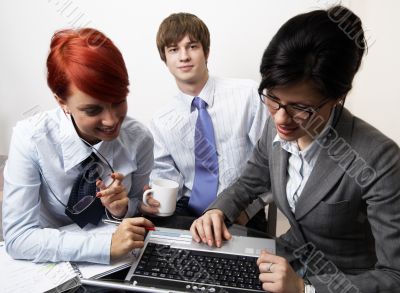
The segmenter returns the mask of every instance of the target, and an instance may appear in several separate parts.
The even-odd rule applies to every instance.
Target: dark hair
[[[270,90],[277,87],[281,87],[295,84],[299,82],[310,81],[318,92],[325,97],[332,99],[344,98],[351,89],[354,76],[359,69],[366,45],[362,24],[360,18],[347,8],[340,6],[335,6],[327,10],[318,10],[296,16],[287,21],[278,31],[264,52],[260,68],[262,79],[259,89],[261,91],[265,89]]]
[[[68,29],[59,31],[54,34],[50,46],[50,51],[47,60],[47,81],[52,92],[62,99],[66,99],[70,93],[72,83],[81,91],[97,99],[108,102],[113,102],[118,101],[127,96],[129,91],[129,81],[128,74],[123,57],[118,48],[114,45],[112,41],[99,31],[91,28],[82,28],[78,29]]]
[[[208,29],[204,22],[199,18],[195,15],[188,13],[174,13],[169,16],[161,23],[158,31],[156,40],[157,46],[161,59],[166,63],[165,48],[172,45],[175,45],[187,35],[188,35],[190,40],[193,41],[200,42],[202,46],[205,56],[208,56],[209,51],[210,47],[210,34]]]

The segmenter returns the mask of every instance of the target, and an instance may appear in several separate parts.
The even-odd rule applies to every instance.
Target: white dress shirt
[[[61,232],[57,228],[73,222],[65,213],[65,207],[61,205],[50,191],[39,172],[39,165],[47,182],[57,197],[66,205],[74,182],[79,173],[79,164],[89,156],[92,152],[91,148],[84,144],[77,134],[69,115],[65,115],[60,108],[38,114],[18,123],[14,129],[11,141],[9,156],[4,171],[3,227],[6,250],[13,257],[17,259],[29,259],[35,262],[82,261],[101,263],[110,263],[111,234],[90,234],[86,232]],[[132,118],[126,117],[122,124],[119,137],[113,141],[101,142],[94,146],[110,163],[114,170],[126,176],[123,183],[127,189],[130,200],[126,217],[132,216],[136,213],[139,201],[142,195],[144,185],[148,183],[149,175],[153,166],[153,140],[150,132],[140,123]]]
[[[252,80],[218,78],[210,76],[206,84],[198,96],[207,103],[207,110],[212,120],[216,144],[219,168],[219,175],[218,194],[235,181],[241,173],[255,145],[262,133],[268,112],[266,108],[261,102],[257,90],[257,84]],[[160,112],[156,113],[151,122],[150,127],[155,143],[155,164],[151,176],[151,180],[158,178],[166,178],[177,181],[180,185],[180,196],[190,196],[195,176],[195,161],[194,138],[195,125],[197,120],[198,112],[191,104],[194,97],[179,92],[170,104]]]

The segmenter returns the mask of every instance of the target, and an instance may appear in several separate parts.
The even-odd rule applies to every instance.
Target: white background
[[[129,114],[147,124],[154,110],[167,103],[177,91],[175,83],[158,54],[155,42],[156,33],[162,20],[170,14],[176,12],[188,12],[196,14],[206,23],[211,33],[211,48],[209,62],[210,74],[219,76],[249,78],[259,81],[258,69],[262,54],[268,43],[279,27],[292,16],[315,9],[326,8],[335,1],[244,0],[240,1],[230,0],[173,0],[115,1],[97,0],[84,1],[74,0],[40,0],[35,1],[9,0],[0,0],[0,154],[7,154],[12,130],[17,121],[37,112],[53,108],[56,104],[47,86],[45,62],[47,57],[51,36],[55,31],[63,28],[89,26],[100,30],[110,37],[119,48],[124,56],[130,77]],[[372,124],[400,144],[400,124],[397,119],[400,112],[400,81],[398,72],[400,67],[399,47],[400,25],[398,14],[400,10],[400,1],[393,0],[379,1],[348,0],[342,2],[362,18],[370,46],[368,54],[364,59],[362,67],[354,83],[354,88],[347,100],[347,107],[355,114]]]

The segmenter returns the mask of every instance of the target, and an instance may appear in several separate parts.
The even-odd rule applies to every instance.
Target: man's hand
[[[218,209],[213,209],[208,211],[203,215],[199,218],[193,222],[190,229],[192,236],[195,241],[199,243],[201,241],[209,245],[210,247],[214,245],[221,248],[222,239],[227,240],[231,239],[231,235],[226,226],[224,222],[224,215],[222,211]]]
[[[151,194],[148,194],[146,200],[148,204],[149,205],[147,205],[142,202],[141,203],[139,207],[140,212],[144,214],[146,214],[153,215],[158,213],[159,211],[158,207],[160,206],[160,203],[156,200],[153,198]],[[148,190],[150,187],[147,185],[144,186],[144,191]]]

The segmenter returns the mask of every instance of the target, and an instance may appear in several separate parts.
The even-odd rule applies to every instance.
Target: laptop
[[[223,242],[222,248],[212,247],[193,241],[189,231],[185,230],[166,228],[158,228],[154,231],[150,231],[146,238],[145,245],[138,257],[133,263],[126,277],[124,289],[129,291],[162,293],[171,292],[223,292],[228,293],[263,292],[259,279],[259,273],[256,261],[263,248],[275,254],[275,240],[263,238],[256,238],[244,236],[233,236],[231,240]]]

